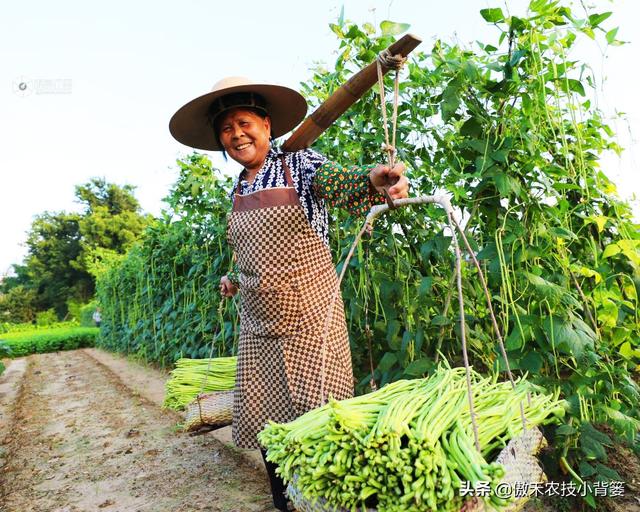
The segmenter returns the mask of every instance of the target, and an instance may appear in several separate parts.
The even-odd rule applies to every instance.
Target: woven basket
[[[183,429],[187,432],[192,432],[207,427],[219,428],[232,424],[233,404],[234,391],[220,391],[200,394],[186,407],[186,416]]]
[[[504,466],[506,473],[502,481],[509,484],[513,487],[517,482],[537,483],[546,481],[546,477],[537,460],[536,456],[542,447],[546,446],[546,440],[538,428],[528,430],[520,436],[509,441],[507,445],[499,454],[496,461]],[[313,501],[304,498],[302,491],[296,488],[295,479],[287,488],[288,497],[299,512],[350,512],[345,509],[328,504],[325,500],[321,499]],[[485,508],[484,503],[481,499],[473,498],[462,507],[461,512],[484,512]],[[528,500],[530,496],[524,496],[516,499],[502,510],[506,512],[518,512]],[[376,509],[367,509],[367,512],[376,512]],[[530,485],[530,494],[535,491]]]

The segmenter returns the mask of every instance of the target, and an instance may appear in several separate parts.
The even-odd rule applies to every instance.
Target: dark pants
[[[275,508],[281,511],[288,511],[287,502],[285,495],[286,486],[283,480],[276,473],[277,465],[271,462],[266,460],[266,451],[261,449],[261,452],[269,478]]]

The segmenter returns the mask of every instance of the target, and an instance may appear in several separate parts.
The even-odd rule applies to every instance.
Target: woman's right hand
[[[220,293],[225,297],[229,298],[234,296],[238,291],[238,287],[232,283],[226,275],[220,278]]]

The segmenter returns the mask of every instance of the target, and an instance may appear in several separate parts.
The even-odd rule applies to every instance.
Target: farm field
[[[39,354],[12,361],[0,381],[0,434],[3,438],[1,450],[0,509],[7,512],[46,511],[222,511],[260,511],[273,510],[266,478],[249,454],[225,446],[225,432],[196,437],[185,436],[175,429],[181,416],[160,408],[165,375],[95,349],[83,349],[47,354]]]
[[[3,512],[42,511],[82,512],[87,511],[266,511],[273,511],[264,468],[257,452],[236,449],[231,446],[229,427],[203,436],[191,437],[176,431],[181,415],[161,407],[167,373],[140,365],[123,357],[98,349],[91,348],[37,355],[11,360],[0,380],[0,508]],[[640,469],[637,458],[619,449],[611,454],[611,464],[624,475],[629,489],[625,499],[610,500],[608,511],[640,512],[640,503],[636,494]],[[525,505],[524,512],[550,512],[556,509],[553,503],[532,500]]]

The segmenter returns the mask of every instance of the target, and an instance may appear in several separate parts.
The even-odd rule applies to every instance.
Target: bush
[[[77,321],[66,321],[64,322],[55,322],[45,326],[39,326],[30,322],[24,323],[16,323],[4,322],[0,323],[0,334],[20,332],[44,329],[78,327],[79,325]]]
[[[94,346],[97,335],[99,331],[97,328],[77,327],[61,327],[63,328],[43,329],[37,329],[29,331],[16,332],[0,335],[0,343],[9,348],[11,357],[19,357],[28,355],[34,353],[43,353]]]
[[[97,301],[94,300],[85,305],[81,306],[79,309],[79,316],[80,326],[85,327],[94,327],[95,323],[93,320],[93,315],[97,307]]]
[[[36,325],[39,327],[47,327],[57,323],[58,319],[54,309],[52,308],[45,311],[39,312],[36,313]]]

